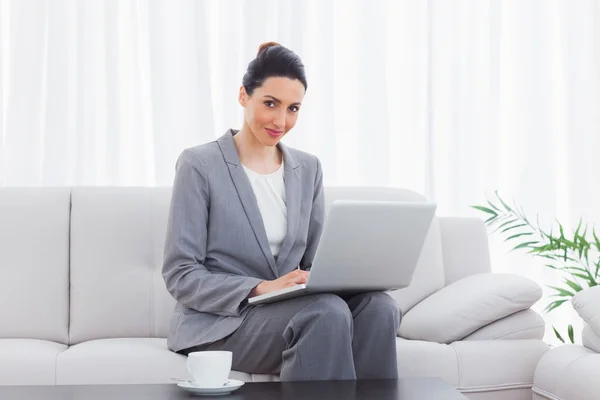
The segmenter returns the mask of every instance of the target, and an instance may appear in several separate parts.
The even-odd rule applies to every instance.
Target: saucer
[[[197,386],[190,381],[185,381],[177,383],[177,386],[191,393],[198,395],[225,395],[230,393],[238,389],[245,384],[243,381],[229,379],[223,386],[210,388]]]

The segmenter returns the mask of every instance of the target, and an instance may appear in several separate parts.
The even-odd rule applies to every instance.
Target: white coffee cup
[[[197,352],[192,352],[188,354],[187,363],[187,367],[192,379],[192,383],[198,387],[213,388],[221,387],[227,382],[232,365],[232,352],[228,351],[201,351]]]

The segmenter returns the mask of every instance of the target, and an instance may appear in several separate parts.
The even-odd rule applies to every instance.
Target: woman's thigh
[[[204,346],[203,350],[227,350],[233,352],[233,370],[251,373],[280,373],[283,351],[286,350],[287,344],[284,339],[283,334],[291,319],[305,308],[317,302],[326,304],[330,309],[331,305],[344,308],[349,312],[346,304],[340,297],[330,294],[315,294],[257,306],[250,309],[243,322],[235,332],[227,337],[214,343]]]

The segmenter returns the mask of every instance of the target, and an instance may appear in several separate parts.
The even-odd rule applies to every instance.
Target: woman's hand
[[[306,283],[308,279],[309,272],[297,269],[275,280],[267,281],[263,281],[253,289],[250,293],[249,297],[252,297],[276,291],[289,287],[297,285]]]

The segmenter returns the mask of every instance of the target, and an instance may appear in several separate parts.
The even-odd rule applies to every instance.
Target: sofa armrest
[[[588,288],[575,294],[571,300],[572,306],[585,323],[589,325],[596,335],[600,335],[600,286],[593,286],[595,287]]]
[[[484,222],[480,218],[457,217],[438,217],[442,246],[444,268],[446,285],[452,283],[468,276],[480,273],[491,273],[488,237]]]
[[[538,284],[527,278],[513,274],[496,274],[489,273],[474,275],[464,278],[449,285],[428,297],[413,308],[403,317],[399,331],[400,336],[408,339],[429,341],[441,343],[449,343],[460,340],[486,325],[515,313],[529,308],[542,297],[542,289]]]
[[[467,341],[471,340],[505,340],[528,339],[537,339],[542,340],[545,333],[545,322],[540,315],[530,308],[528,308],[505,317],[486,325],[467,336],[462,339]]]

